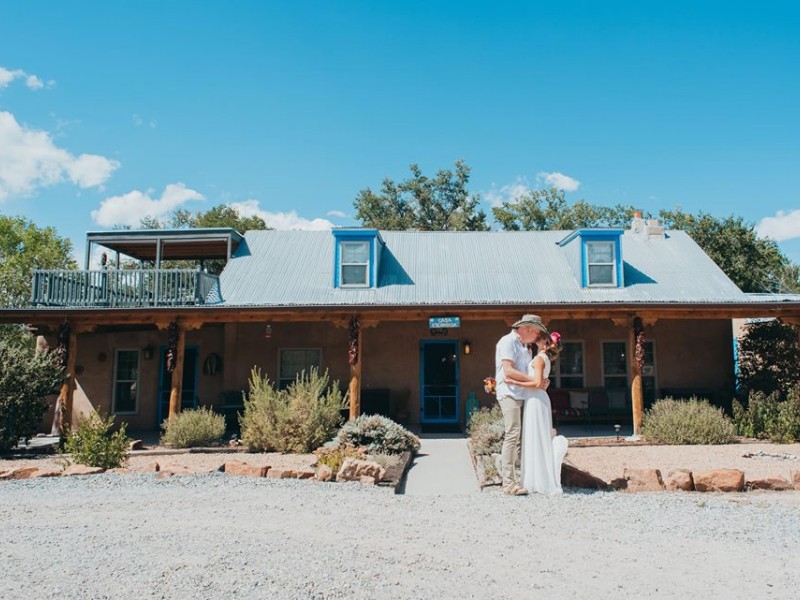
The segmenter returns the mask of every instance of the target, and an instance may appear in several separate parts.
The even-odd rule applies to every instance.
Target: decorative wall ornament
[[[357,364],[359,360],[359,348],[358,341],[360,325],[357,317],[353,316],[350,321],[349,328],[348,362],[351,366]]]
[[[173,321],[169,323],[168,332],[168,344],[166,354],[166,366],[167,372],[172,373],[176,367],[177,359],[177,347],[179,331],[177,323]]]
[[[55,351],[56,361],[62,367],[66,368],[68,359],[69,349],[70,326],[66,321],[59,326],[57,336],[58,340],[58,344]]]

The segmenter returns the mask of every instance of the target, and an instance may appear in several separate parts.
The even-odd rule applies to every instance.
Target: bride
[[[563,436],[553,436],[551,404],[549,397],[542,384],[549,377],[552,361],[557,358],[561,350],[560,334],[554,332],[547,336],[541,336],[536,343],[538,351],[529,365],[528,374],[533,381],[518,383],[524,387],[532,388],[524,405],[522,432],[521,467],[521,485],[530,492],[550,494],[558,494],[562,492],[561,481],[561,467],[567,448],[567,439]]]

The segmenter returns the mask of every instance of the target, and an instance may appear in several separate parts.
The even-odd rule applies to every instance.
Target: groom
[[[528,366],[533,357],[527,345],[534,343],[543,335],[549,335],[548,331],[538,315],[526,314],[512,325],[512,331],[501,338],[496,346],[496,395],[503,414],[504,422],[504,437],[501,456],[501,467],[504,493],[514,495],[524,495],[528,493],[520,484],[519,466],[521,442],[521,417],[523,401],[530,394],[530,388],[524,388],[506,383],[506,377],[524,381],[529,380]],[[544,390],[550,382],[545,381]]]

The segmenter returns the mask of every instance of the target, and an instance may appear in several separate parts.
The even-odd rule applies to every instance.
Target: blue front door
[[[197,407],[198,359],[198,346],[186,346],[184,352],[184,361],[181,404],[181,411]],[[172,374],[166,370],[166,347],[162,346],[160,350],[160,370],[159,374],[157,424],[159,428],[169,414],[169,405],[172,381]]]
[[[458,342],[454,340],[426,340],[421,342],[421,414],[420,419],[422,424],[455,424],[459,422],[458,359]]]

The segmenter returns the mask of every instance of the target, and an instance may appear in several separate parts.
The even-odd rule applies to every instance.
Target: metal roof
[[[233,228],[166,229],[120,230],[87,233],[87,255],[92,244],[99,245],[139,260],[155,260],[158,253],[156,247],[161,244],[160,258],[165,260],[174,259],[227,259],[229,249],[236,250],[244,237]]]
[[[220,277],[224,305],[278,307],[313,306],[416,306],[439,305],[602,304],[614,303],[657,304],[765,303],[764,296],[744,294],[684,231],[668,231],[663,238],[637,236],[626,230],[621,237],[625,287],[584,289],[567,261],[565,249],[558,245],[571,231],[500,232],[414,232],[380,231],[384,246],[376,289],[334,289],[333,284],[335,239],[331,231],[250,231]]]

